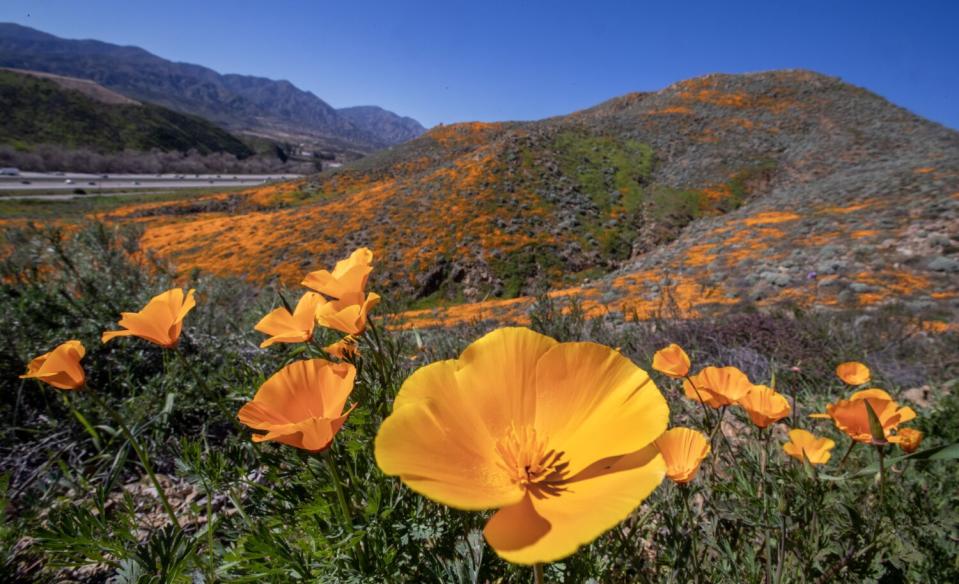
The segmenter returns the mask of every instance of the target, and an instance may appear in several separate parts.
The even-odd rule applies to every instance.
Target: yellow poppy
[[[318,323],[325,327],[340,331],[349,335],[357,336],[363,333],[366,328],[368,315],[380,301],[380,296],[372,292],[367,295],[361,293],[352,293],[336,300],[329,300],[321,299],[316,309],[315,316]]]
[[[275,343],[294,343],[305,342],[311,339],[316,322],[315,318],[316,308],[323,299],[319,294],[312,292],[306,292],[299,300],[292,314],[284,307],[277,308],[265,316],[256,324],[255,329],[271,336],[260,344],[260,348],[266,348]]]
[[[665,464],[652,442],[666,429],[669,413],[668,404],[647,374],[615,350],[595,343],[561,343],[525,328],[503,328],[490,333],[468,346],[458,359],[436,362],[414,372],[401,387],[391,415],[383,422],[375,441],[376,462],[386,474],[399,476],[410,488],[438,502],[464,510],[498,509],[483,529],[487,541],[499,555],[510,562],[528,564],[553,561],[568,556],[628,516],[663,480]]]
[[[114,338],[124,336],[137,336],[165,348],[172,348],[177,344],[182,328],[182,322],[187,313],[195,307],[194,294],[196,290],[191,289],[185,296],[182,289],[174,288],[152,298],[142,310],[136,313],[126,312],[122,313],[119,323],[125,330],[103,332],[101,341],[105,343]]]
[[[748,391],[746,395],[739,399],[738,403],[746,410],[753,423],[760,428],[765,428],[789,415],[791,407],[786,397],[771,388],[764,385],[754,385]]]
[[[804,453],[809,462],[814,465],[825,464],[831,457],[831,451],[835,446],[835,442],[827,438],[820,438],[805,430],[799,429],[794,429],[789,431],[788,435],[790,440],[782,446],[786,454],[801,461]]]
[[[342,411],[353,388],[356,371],[352,365],[345,363],[333,363],[320,358],[291,363],[269,378],[259,389],[252,400],[243,406],[237,414],[240,422],[253,429],[267,432],[253,435],[253,442],[274,441],[312,452],[320,452],[329,447],[334,437],[345,422],[352,410]]]
[[[355,357],[359,354],[359,350],[357,340],[353,337],[348,335],[342,339],[323,348],[323,350],[327,353],[339,359],[347,359]]]
[[[58,389],[67,390],[76,390],[82,388],[85,382],[85,374],[80,362],[85,354],[85,348],[79,340],[70,340],[61,344],[51,351],[35,358],[27,365],[27,372],[19,377],[37,379]]]
[[[655,353],[652,362],[652,368],[668,376],[676,378],[682,378],[688,375],[691,363],[689,357],[679,345],[675,344],[671,344]]]
[[[347,259],[337,262],[332,272],[325,270],[320,270],[309,273],[301,283],[305,286],[332,298],[340,299],[352,294],[363,293],[369,276],[372,270],[372,251],[365,247],[355,250]]]
[[[689,428],[679,427],[668,430],[656,440],[655,444],[665,461],[666,465],[666,474],[670,479],[679,484],[689,483],[695,477],[702,462],[710,452],[709,440],[700,432]]]
[[[889,440],[897,443],[902,450],[908,454],[916,451],[919,447],[923,438],[923,433],[919,430],[912,428],[904,428],[899,430],[894,438]]]
[[[897,442],[898,440],[893,434],[899,424],[912,420],[917,416],[910,407],[902,407],[886,392],[880,389],[873,388],[856,392],[847,400],[839,400],[833,404],[828,404],[826,413],[811,414],[815,418],[830,418],[835,422],[836,427],[858,442],[871,443],[873,438],[869,422],[869,417],[865,404],[867,401],[876,414],[883,429],[886,441]]]
[[[845,383],[849,385],[856,386],[870,382],[870,371],[867,366],[859,362],[846,362],[837,366],[836,371],[836,375]]]
[[[707,367],[695,375],[684,381],[684,389],[686,397],[695,401],[700,401],[711,407],[716,408],[733,404],[746,395],[752,385],[747,376],[737,368],[731,367]]]

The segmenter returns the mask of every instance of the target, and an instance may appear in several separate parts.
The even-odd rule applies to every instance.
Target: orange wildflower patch
[[[742,220],[743,225],[751,226],[783,223],[797,220],[802,217],[796,213],[786,212],[763,212]]]

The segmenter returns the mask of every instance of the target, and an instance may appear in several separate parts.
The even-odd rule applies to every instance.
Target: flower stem
[[[767,429],[759,429],[761,437],[760,468],[761,479],[759,487],[762,501],[762,515],[763,543],[762,545],[765,562],[766,573],[765,580],[766,584],[772,584],[772,575],[771,558],[769,548],[769,540],[768,515],[767,476],[768,448],[771,432]]]
[[[689,535],[691,548],[691,554],[693,557],[693,567],[694,571],[693,576],[693,581],[697,583],[700,581],[700,574],[699,555],[697,547],[697,528],[696,523],[693,519],[691,508],[689,504],[689,486],[684,484],[679,486],[681,492],[688,525],[690,530]]]
[[[884,461],[884,445],[877,445],[876,447],[879,459],[880,477],[880,501],[879,499],[880,510],[884,509],[884,497],[885,491],[886,473]]]
[[[343,483],[336,465],[330,452],[322,455],[333,482],[335,492],[343,517],[345,529],[351,534],[354,532],[353,516],[343,487]],[[357,545],[357,557],[361,569],[365,571],[367,568],[367,561],[362,540]]]
[[[695,384],[692,380],[690,376],[685,376],[685,380],[689,382],[691,387],[693,388],[699,402],[702,407],[704,419],[703,418],[704,428],[710,424],[711,418],[708,412],[708,409],[698,389]]]
[[[537,584],[544,584],[545,581],[544,576],[544,569],[542,563],[537,563],[533,565],[534,583]]]
[[[180,529],[181,526],[173,509],[166,496],[164,489],[160,484],[155,474],[148,458],[123,420],[123,418],[91,389],[88,393],[101,408],[106,411],[117,425],[123,435],[135,452],[154,486],[165,510],[173,525]]]
[[[342,482],[335,463],[330,455],[326,453],[323,457],[332,479],[337,499],[343,516],[343,520],[348,524],[351,531],[353,524],[352,514],[342,486]]]

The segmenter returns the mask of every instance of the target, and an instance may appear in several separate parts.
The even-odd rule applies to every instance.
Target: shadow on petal
[[[484,535],[491,546],[496,550],[506,552],[525,548],[537,542],[551,530],[551,523],[541,516],[533,506],[530,496],[526,495],[518,504],[505,507],[496,512],[487,523],[484,529]]]
[[[591,464],[575,475],[566,480],[563,484],[568,484],[601,476],[636,469],[647,465],[660,454],[654,443],[642,449],[628,454],[608,457],[599,460]]]

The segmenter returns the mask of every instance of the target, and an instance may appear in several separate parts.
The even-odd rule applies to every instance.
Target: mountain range
[[[94,40],[65,39],[13,23],[0,23],[0,67],[31,70],[90,80],[130,98],[163,106],[179,112],[202,117],[235,132],[242,132],[285,142],[301,142],[324,148],[364,153],[400,143],[422,134],[425,130],[418,122],[375,106],[352,107],[338,110],[310,92],[299,89],[288,81],[233,74],[221,74],[203,66],[169,61],[137,47],[121,46]]]
[[[149,103],[140,103],[106,89],[90,81],[10,69],[0,71],[0,111],[4,111],[4,120],[0,127],[0,144],[12,144],[21,150],[36,146],[55,144],[65,149],[85,148],[106,153],[129,150],[148,151],[155,149],[185,153],[195,151],[202,155],[223,152],[242,159],[255,154],[246,144],[225,130],[202,118],[181,113]]]
[[[360,246],[371,246],[376,256],[376,288],[394,298],[414,298],[419,311],[407,313],[411,326],[427,326],[485,318],[522,323],[536,295],[547,292],[558,301],[578,300],[589,313],[647,316],[670,306],[689,314],[742,304],[784,302],[807,306],[876,308],[897,301],[914,311],[959,314],[959,133],[919,117],[864,89],[812,71],[789,70],[735,75],[716,74],[679,82],[658,91],[628,94],[573,114],[534,122],[459,124],[434,128],[417,139],[301,181],[239,195],[218,195],[184,203],[133,205],[110,214],[109,220],[138,222],[145,229],[141,243],[185,269],[196,268],[258,280],[275,276],[292,285],[307,271],[328,265]]]

